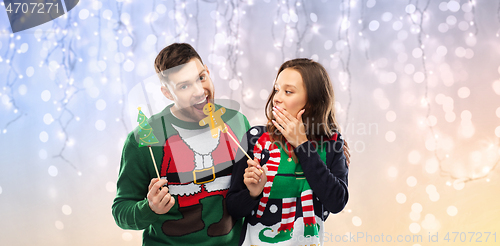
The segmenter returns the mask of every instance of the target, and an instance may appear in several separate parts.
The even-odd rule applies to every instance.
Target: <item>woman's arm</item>
[[[327,151],[326,160],[326,165],[321,159],[314,146],[310,141],[304,143],[293,150],[298,158],[304,172],[306,178],[313,191],[327,210],[333,213],[341,212],[347,203],[349,197],[347,183],[348,169],[346,163],[346,159],[343,152],[343,141],[339,139],[336,141],[330,141],[326,142],[325,150]],[[340,134],[336,136],[339,138]]]
[[[233,167],[233,170],[231,180],[231,185],[227,194],[226,199],[227,208],[229,213],[230,214],[237,219],[244,217],[248,215],[257,207],[262,194],[254,200],[250,195],[250,193],[243,181],[244,177],[245,170],[248,166],[247,161],[247,157],[240,152],[237,156],[243,157],[239,159]],[[253,152],[253,148],[256,140],[256,136],[249,134],[257,126],[249,130],[242,141],[247,141],[247,152],[250,157],[254,158]],[[262,128],[258,128],[260,133],[261,130],[262,132]]]

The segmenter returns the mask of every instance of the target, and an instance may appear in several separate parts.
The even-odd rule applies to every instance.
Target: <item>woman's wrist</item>
[[[308,141],[307,137],[302,138],[298,139],[295,143],[295,145],[293,144],[291,145],[295,148],[296,148],[304,143]]]
[[[262,192],[262,191],[256,195],[252,194],[252,192],[248,192],[250,193],[250,197],[254,200],[258,200],[257,199],[260,195]]]

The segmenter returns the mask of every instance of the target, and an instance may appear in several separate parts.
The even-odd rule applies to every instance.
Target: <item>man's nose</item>
[[[200,97],[204,95],[204,89],[201,83],[200,82],[196,82],[198,83],[195,83],[194,88],[195,92],[194,90],[194,96],[196,96],[196,97],[200,96]]]

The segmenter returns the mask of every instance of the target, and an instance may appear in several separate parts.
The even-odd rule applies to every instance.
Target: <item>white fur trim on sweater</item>
[[[219,142],[219,137],[215,138],[212,138],[210,128],[206,128],[193,130],[186,129],[173,125],[172,126],[178,131],[179,135],[189,148],[195,152],[200,154],[205,155],[211,154],[214,149],[218,146]]]
[[[188,195],[192,195],[201,191],[201,185],[193,184],[195,183],[188,183],[190,184],[180,185],[174,185],[172,184],[168,185],[170,195],[178,195],[183,196]]]
[[[231,177],[230,175],[226,176],[225,176],[217,178],[214,181],[207,183],[204,184],[207,191],[210,192],[216,191],[229,189]]]

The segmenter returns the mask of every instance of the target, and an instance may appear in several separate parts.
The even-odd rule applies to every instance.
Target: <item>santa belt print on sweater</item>
[[[166,175],[167,180],[171,183],[187,183],[193,182],[196,184],[203,184],[215,180],[216,178],[226,176],[231,174],[233,169],[233,165],[232,161],[227,161],[216,165],[209,168],[201,169],[190,172],[168,173]]]

